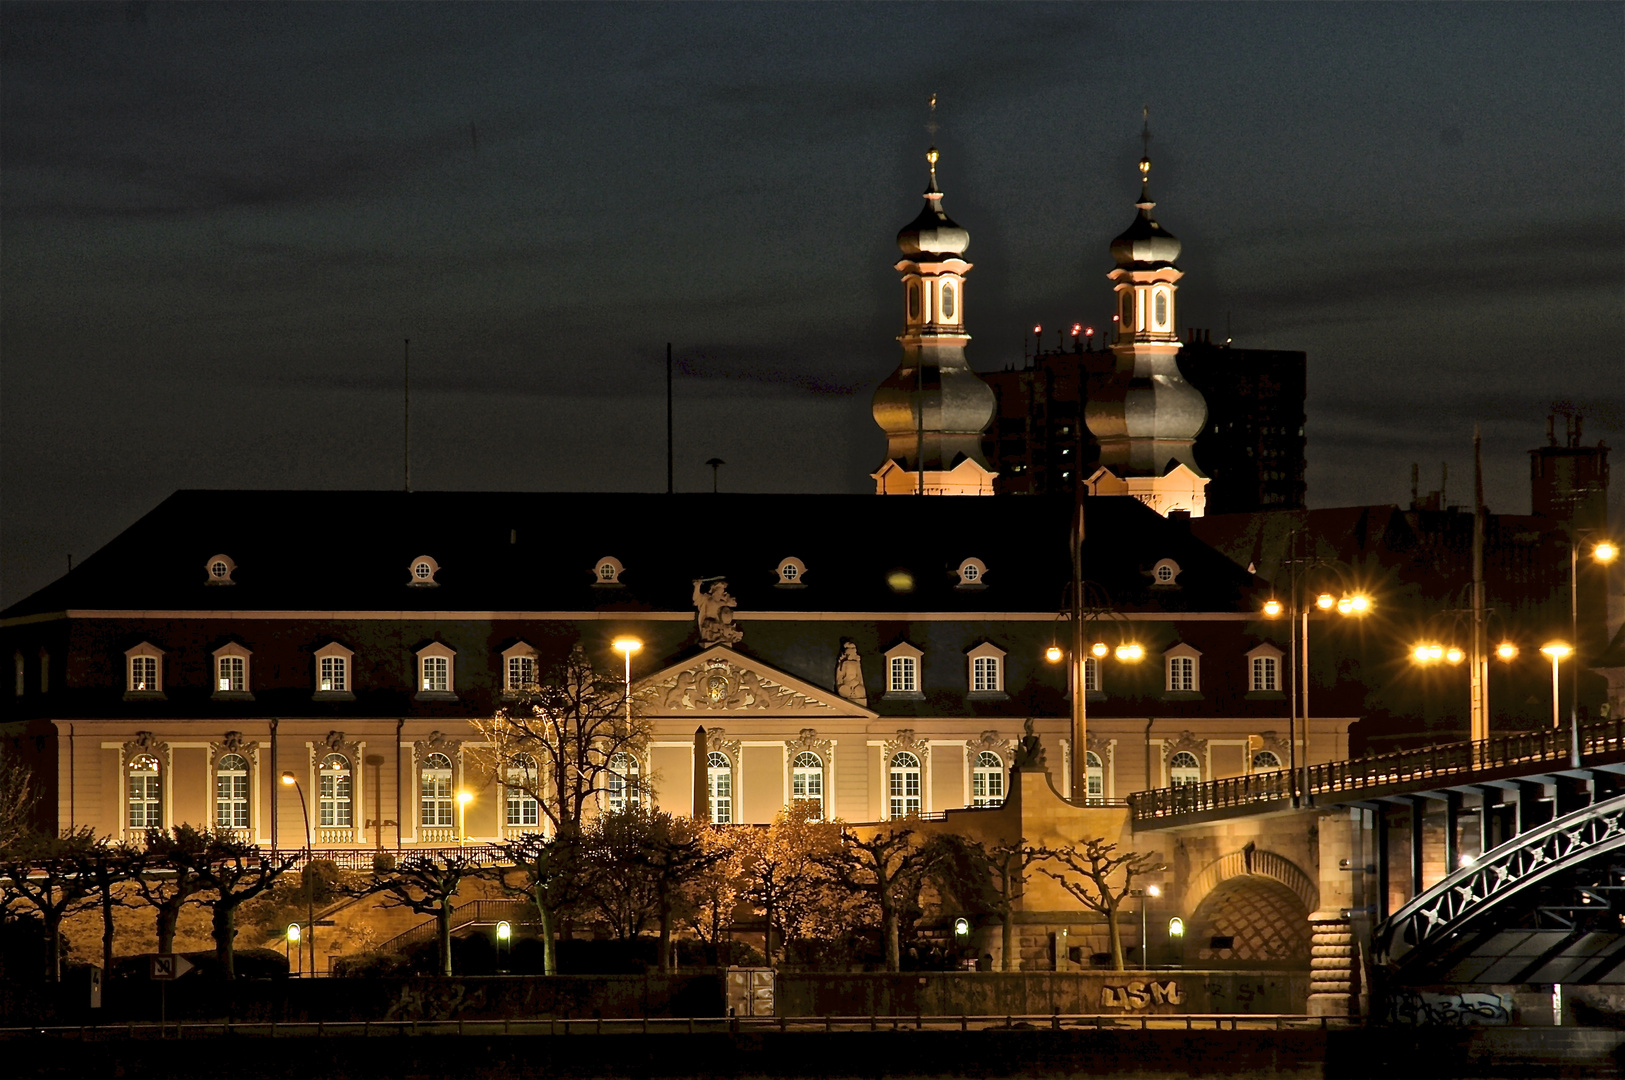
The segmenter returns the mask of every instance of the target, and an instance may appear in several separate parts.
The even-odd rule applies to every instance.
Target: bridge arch
[[[1249,843],[1244,847],[1217,859],[1197,874],[1186,891],[1186,910],[1195,911],[1220,885],[1234,878],[1246,876],[1259,876],[1271,879],[1291,890],[1303,905],[1306,913],[1316,912],[1319,906],[1319,888],[1315,880],[1289,859],[1275,852],[1256,848],[1255,844]]]

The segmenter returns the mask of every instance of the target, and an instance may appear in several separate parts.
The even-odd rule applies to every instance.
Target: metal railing
[[[534,925],[538,921],[535,905],[531,900],[511,899],[478,899],[456,906],[452,909],[450,931],[454,932],[472,925],[493,925],[504,920],[514,925]],[[379,945],[378,951],[385,952],[408,948],[435,939],[438,933],[437,920],[432,919],[412,927]]]
[[[1390,787],[1570,761],[1574,746],[1574,733],[1565,728],[1498,736],[1487,740],[1453,742],[1309,766],[1307,792],[1310,797],[1358,792],[1381,787]],[[1135,822],[1153,821],[1216,810],[1235,808],[1265,809],[1271,804],[1289,803],[1293,794],[1287,773],[1279,771],[1150,790],[1131,794],[1127,800]],[[1625,754],[1625,720],[1614,718],[1582,725],[1577,736],[1581,758]]]

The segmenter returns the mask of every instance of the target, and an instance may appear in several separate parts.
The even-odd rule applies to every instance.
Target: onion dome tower
[[[1165,515],[1178,509],[1200,517],[1205,509],[1207,478],[1195,462],[1192,447],[1208,416],[1202,393],[1185,381],[1176,363],[1180,344],[1177,332],[1176,299],[1182,272],[1174,265],[1182,245],[1155,220],[1149,190],[1149,125],[1144,133],[1148,149],[1138,164],[1142,183],[1135,220],[1110,245],[1116,267],[1109,274],[1116,296],[1117,339],[1110,345],[1115,359],[1113,375],[1090,389],[1084,419],[1101,446],[1100,469],[1086,482],[1091,495],[1131,495]]]
[[[973,266],[962,256],[969,244],[969,233],[950,219],[942,207],[936,172],[939,153],[934,145],[926,152],[931,174],[921,213],[896,235],[903,257],[894,267],[903,274],[905,328],[898,338],[903,356],[897,369],[877,388],[872,400],[872,414],[887,438],[887,459],[873,475],[877,494],[992,495],[995,473],[990,470],[981,450],[982,435],[994,417],[995,394],[968,365],[963,350],[970,337],[964,328],[964,276]]]

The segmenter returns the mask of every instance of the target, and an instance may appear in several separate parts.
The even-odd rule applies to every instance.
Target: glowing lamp
[[[1115,656],[1119,661],[1128,662],[1134,662],[1143,658],[1145,650],[1138,644],[1131,643],[1118,646],[1115,651]]]
[[[459,804],[465,806],[474,799],[473,793],[466,791],[459,791],[456,797]]]
[[[1109,651],[1109,647],[1103,642],[1096,642],[1091,646],[1090,651],[1093,656],[1097,659],[1101,659],[1105,658]]]
[[[1078,323],[1073,324],[1071,332],[1074,337],[1078,336],[1082,331],[1082,325]]]
[[[631,637],[618,637],[612,643],[613,650],[627,656],[640,651],[643,646],[641,640]]]
[[[1555,641],[1545,644],[1540,648],[1540,652],[1555,661],[1569,656],[1573,650],[1566,642]]]
[[[1356,594],[1348,598],[1351,610],[1356,614],[1363,614],[1370,610],[1371,603],[1370,598],[1363,594]]]
[[[509,922],[505,921],[500,921],[496,926],[496,936],[499,941],[507,942],[511,936],[511,926]]]
[[[1168,928],[1168,933],[1170,938],[1183,938],[1185,928],[1183,919],[1178,917],[1174,917],[1169,919]]]
[[[1612,561],[1618,554],[1619,550],[1617,546],[1609,541],[1600,542],[1594,546],[1592,554],[1597,561],[1606,563]]]
[[[1349,615],[1353,609],[1353,602],[1351,598],[1347,597],[1343,597],[1336,602],[1336,609],[1340,615]]]
[[[1279,617],[1283,611],[1283,606],[1279,600],[1273,598],[1266,601],[1262,607],[1262,611],[1265,616],[1271,618]]]
[[[286,786],[293,786],[296,782],[296,778],[292,772],[283,772],[281,776],[281,783]]]
[[[1155,884],[1150,884],[1146,890],[1147,894],[1152,897],[1157,897],[1161,895],[1161,891],[1159,886]]]
[[[1516,658],[1519,652],[1518,646],[1511,642],[1502,642],[1496,647],[1495,652],[1496,657],[1503,661],[1510,661]]]
[[[1092,337],[1095,331],[1093,327],[1085,327],[1085,337]]]
[[[1445,653],[1445,659],[1452,664],[1458,664],[1462,662],[1465,656],[1463,650],[1458,647],[1452,646],[1447,649]]]
[[[1428,656],[1430,660],[1438,660],[1442,658],[1443,654],[1443,648],[1439,645],[1435,644],[1428,647]]]
[[[1418,645],[1414,647],[1411,655],[1414,662],[1421,664],[1428,662],[1428,647],[1425,645]]]
[[[1048,662],[1053,663],[1059,663],[1064,655],[1062,651],[1057,645],[1052,645],[1045,650],[1045,657]]]
[[[1316,597],[1316,606],[1323,611],[1332,609],[1336,603],[1336,599],[1330,593],[1322,593]]]
[[[956,936],[961,937],[967,936],[970,928],[970,924],[966,918],[960,917],[955,920],[954,924],[954,931]]]
[[[1040,324],[1034,326],[1033,331],[1035,335],[1041,334],[1042,330],[1042,325]]]

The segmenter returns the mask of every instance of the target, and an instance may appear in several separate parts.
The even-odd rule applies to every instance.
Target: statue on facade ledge
[[[1011,772],[1027,769],[1042,771],[1046,768],[1045,755],[1040,738],[1034,733],[1034,720],[1030,717],[1024,722],[1024,733],[1012,755]]]
[[[719,577],[695,579],[693,583],[693,602],[696,606],[699,637],[702,645],[733,645],[740,641],[743,635],[742,629],[734,625],[733,616],[738,603],[727,591],[727,581]]]
[[[842,638],[841,649],[836,668],[835,687],[838,695],[867,708],[867,697],[861,665],[861,658],[856,645],[850,638]]]

